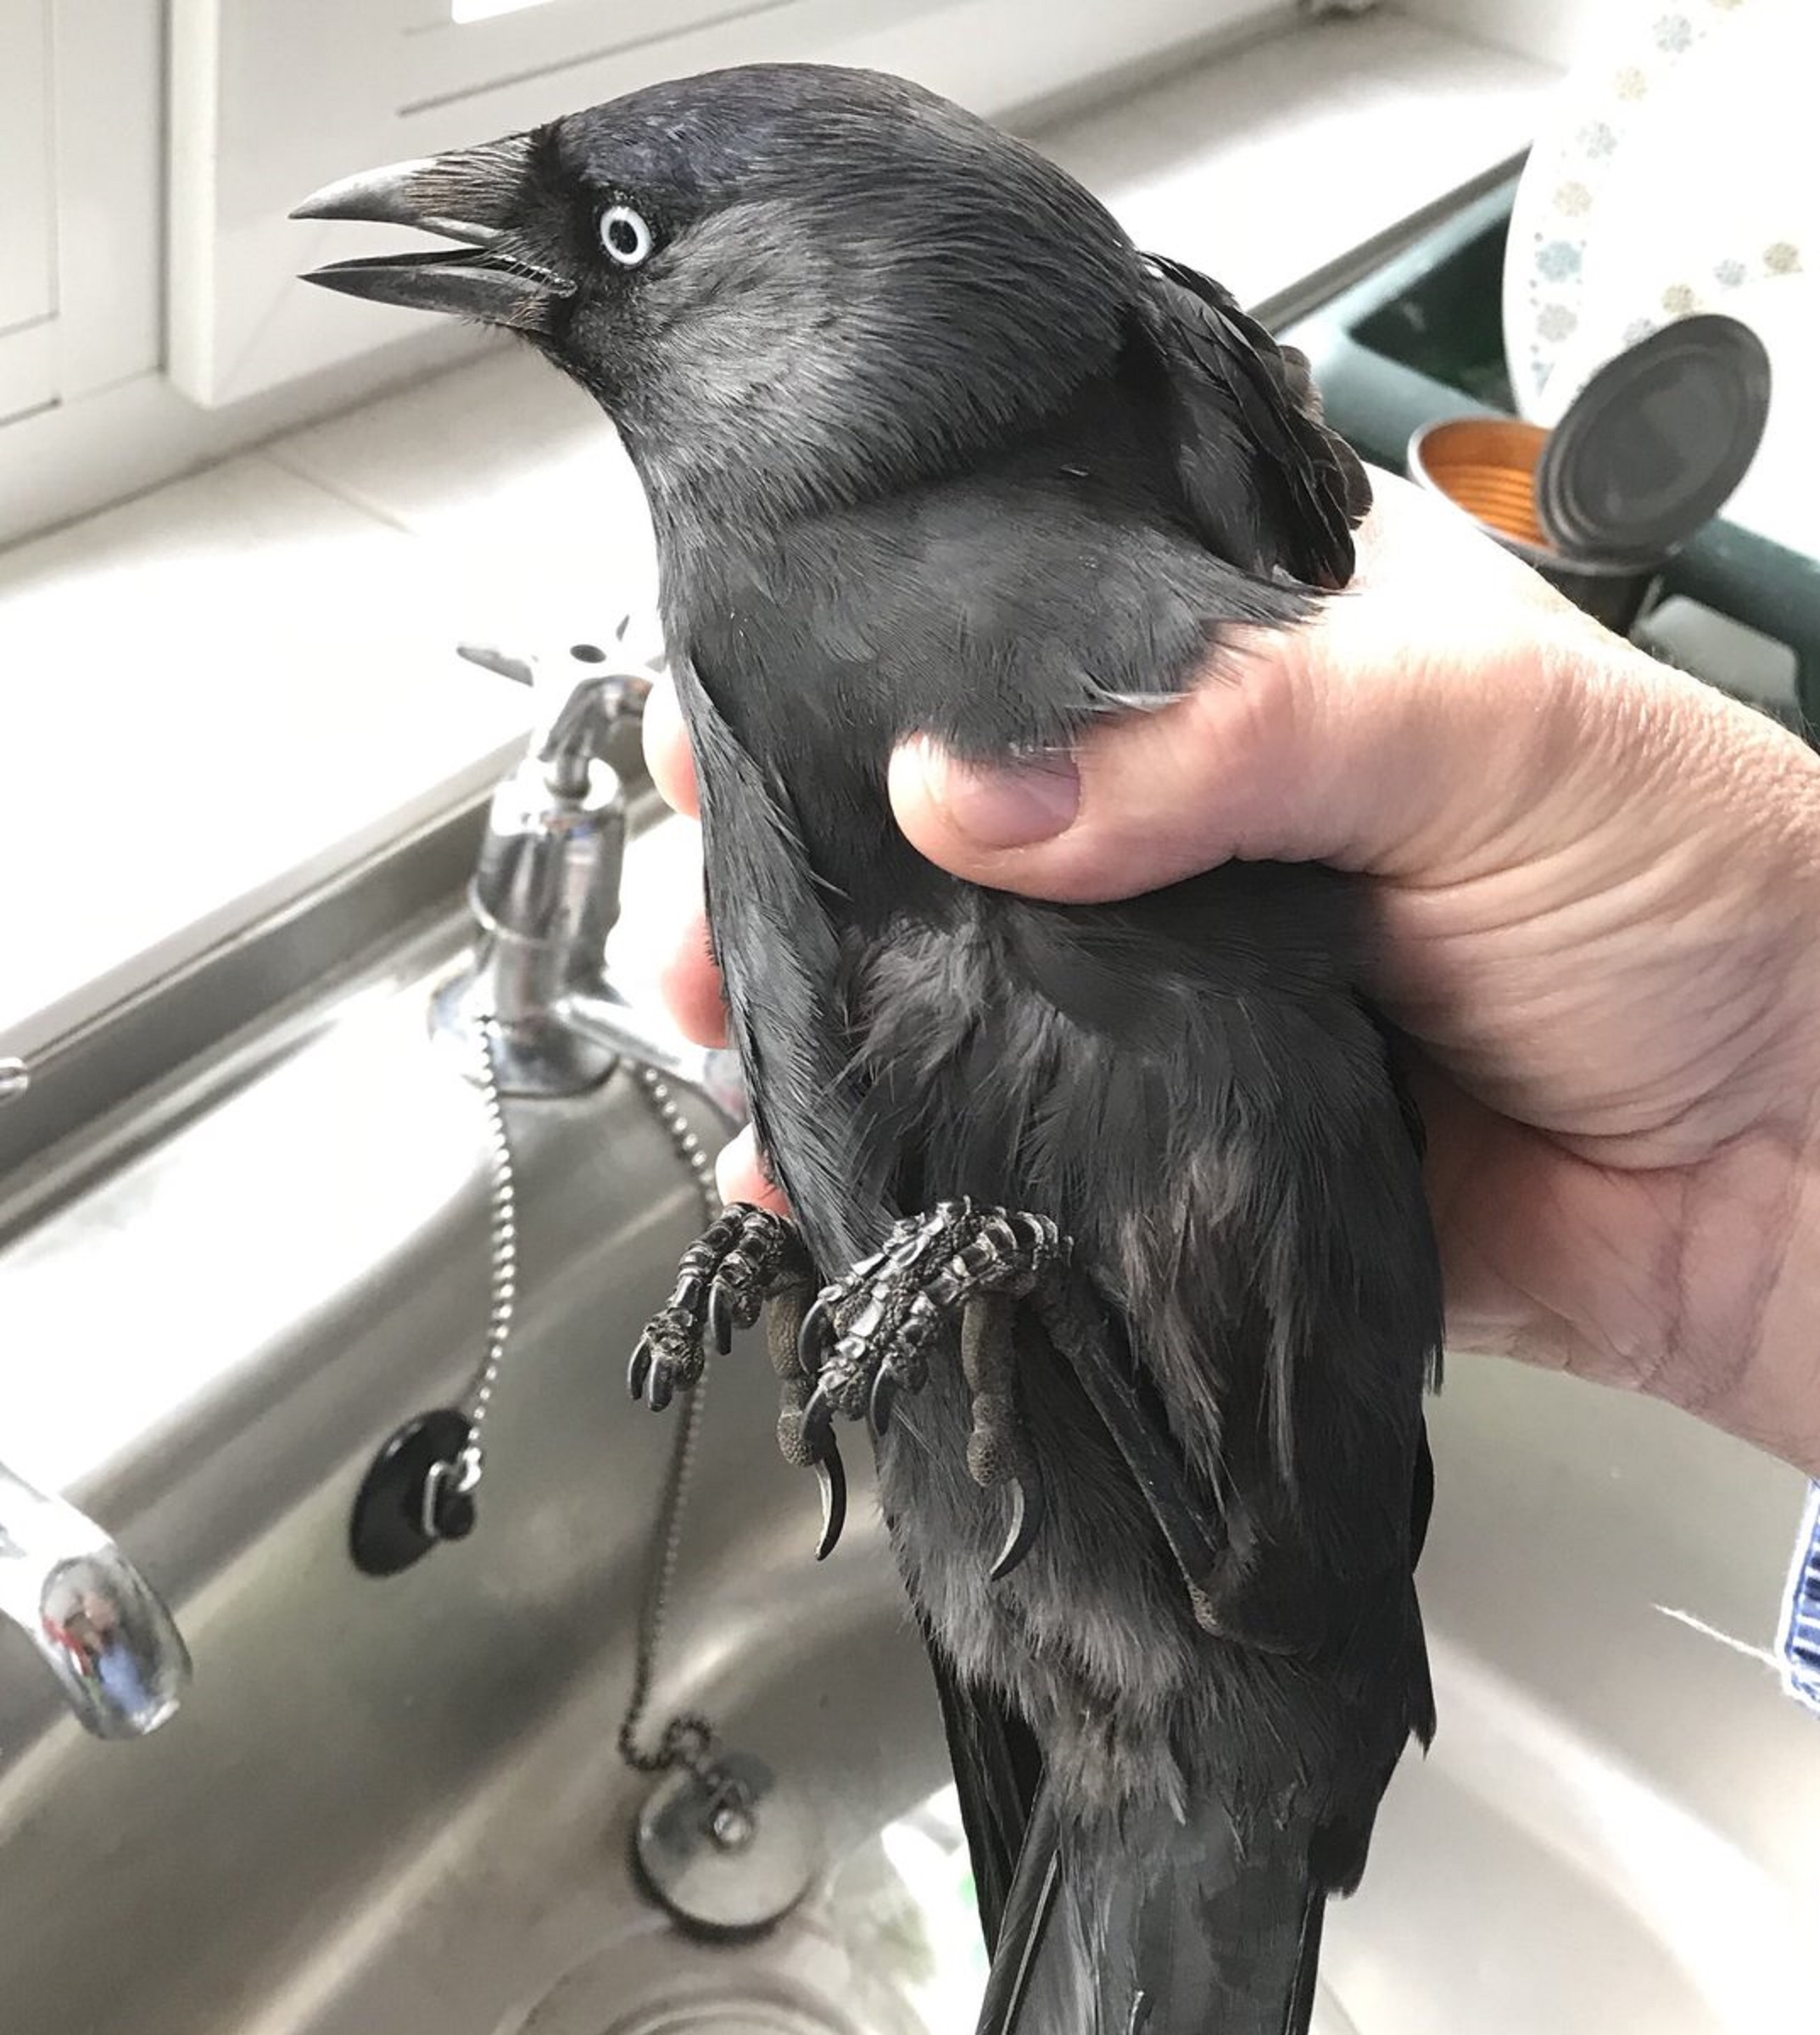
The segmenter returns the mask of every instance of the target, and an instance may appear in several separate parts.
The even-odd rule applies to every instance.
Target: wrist
[[[1755,1261],[1759,1270],[1737,1289],[1729,1323],[1721,1318],[1702,1324],[1690,1307],[1684,1346],[1672,1366],[1665,1366],[1651,1387],[1666,1399],[1820,1479],[1820,1127],[1815,1127],[1790,1157],[1785,1184],[1778,1195],[1753,1207],[1748,1200],[1731,1213],[1732,1238],[1707,1234],[1694,1248],[1739,1251],[1741,1262]],[[1691,1266],[1686,1272],[1689,1293],[1700,1274]]]

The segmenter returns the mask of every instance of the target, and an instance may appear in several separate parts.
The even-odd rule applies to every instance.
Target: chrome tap
[[[0,1613],[21,1627],[54,1674],[75,1717],[95,1736],[112,1739],[140,1737],[156,1729],[176,1710],[192,1674],[187,1649],[167,1608],[143,1576],[98,1526],[64,1500],[44,1493],[0,1464]]]
[[[622,1059],[650,1068],[705,1100],[731,1128],[745,1123],[746,1110],[736,1055],[695,1046],[660,1015],[633,1006],[615,988],[606,972],[605,942],[618,917],[628,816],[624,785],[606,755],[615,731],[639,719],[658,666],[585,644],[573,646],[553,675],[547,661],[464,645],[464,657],[553,695],[554,709],[532,738],[525,759],[496,789],[470,896],[480,937],[472,957],[433,996],[432,1025],[438,1038],[465,1048],[470,1067],[481,1023],[491,1021],[494,1074],[503,1094],[552,1097],[596,1087]]]
[[[0,1612],[26,1634],[56,1677],[75,1715],[95,1736],[113,1739],[139,1737],[154,1730],[177,1709],[192,1674],[188,1652],[168,1609],[142,1575],[98,1525],[63,1499],[47,1494],[0,1464]],[[30,1070],[17,1058],[0,1057],[0,1106],[26,1092]]]

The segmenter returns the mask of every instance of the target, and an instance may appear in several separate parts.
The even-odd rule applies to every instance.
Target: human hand
[[[1176,705],[1093,731],[1070,767],[975,773],[913,742],[892,758],[890,783],[898,822],[922,853],[969,880],[1050,899],[1090,901],[1141,893],[1229,859],[1320,859],[1371,877],[1380,933],[1372,990],[1424,1050],[1430,1183],[1446,1273],[1449,1339],[1654,1393],[1820,1473],[1820,758],[1774,723],[1611,637],[1448,510],[1398,481],[1376,476],[1379,504],[1360,535],[1359,577],[1305,630],[1258,643]],[[676,956],[666,986],[680,1023],[706,1043],[723,1035],[719,992],[699,923]],[[664,795],[693,812],[693,779],[673,698],[658,693],[646,712],[646,752]],[[723,1158],[729,1196],[773,1198],[748,1140]]]

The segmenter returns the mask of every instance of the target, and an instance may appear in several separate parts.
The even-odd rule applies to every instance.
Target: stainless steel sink
[[[863,1491],[836,1558],[815,1566],[813,1490],[775,1455],[769,1368],[749,1346],[714,1371],[655,1712],[701,1707],[805,1802],[827,1866],[814,1893],[767,1938],[709,1947],[684,1936],[638,1890],[631,1832],[650,1785],[619,1764],[613,1741],[633,1673],[633,1625],[671,1430],[624,1397],[626,1354],[700,1218],[695,1185],[634,1085],[620,1077],[581,1100],[513,1105],[523,1258],[519,1333],[491,1421],[477,1531],[388,1581],[360,1575],[347,1552],[350,1507],[374,1448],[407,1416],[458,1396],[483,1346],[487,1268],[483,1123],[477,1096],[427,1040],[429,981],[461,939],[452,919],[324,1005],[198,1109],[161,1099],[168,1123],[0,1251],[0,1454],[102,1522],[168,1597],[194,1655],[195,1685],[178,1716],[144,1742],[101,1744],[77,1727],[30,1647],[0,1631],[0,2030],[20,2035],[963,2035],[982,1971],[929,1681]],[[1567,2035],[1617,2028],[1706,2035],[1800,2025],[1800,1970],[1820,1909],[1820,1726],[1784,1698],[1763,1658],[1802,1490],[1796,1475],[1659,1408],[1461,1355],[1435,1416],[1441,1498],[1423,1571],[1443,1721],[1433,1756],[1408,1763],[1391,1791],[1365,1890],[1329,1923],[1327,2035]],[[620,966],[628,984],[647,983],[680,837],[664,827],[634,844]]]
[[[774,1451],[774,1384],[759,1352],[737,1354],[712,1379],[655,1714],[686,1698],[805,1796],[818,1826],[830,1883],[762,1949],[701,1951],[683,1943],[633,1885],[630,1829],[649,1785],[621,1767],[613,1744],[632,1672],[633,1622],[672,1427],[627,1402],[625,1358],[701,1217],[698,1191],[639,1091],[622,1076],[580,1101],[511,1107],[524,1260],[519,1331],[491,1420],[477,1530],[389,1581],[358,1575],[347,1552],[352,1501],[375,1446],[410,1414],[459,1397],[480,1350],[486,1305],[486,1213],[479,1098],[427,1040],[428,976],[374,986],[300,1049],[18,1241],[0,1258],[0,1427],[13,1459],[101,1518],[166,1594],[195,1659],[195,1684],[178,1717],[143,1742],[103,1746],[76,1728],[29,1647],[0,1646],[0,2023],[10,2035],[258,2035],[768,2026],[715,2015],[717,2000],[771,2002],[779,2029],[923,2035],[911,2009],[919,1911],[879,1844],[881,1832],[922,1811],[901,1843],[957,1856],[936,1803],[945,1781],[932,1696],[865,1498],[838,1562],[815,1569],[815,1492]],[[951,1921],[964,1925],[964,1882],[951,1869]],[[978,1955],[963,1927],[957,1970]]]

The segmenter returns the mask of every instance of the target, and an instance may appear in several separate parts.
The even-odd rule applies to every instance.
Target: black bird
[[[663,622],[700,770],[714,939],[758,1129],[796,1221],[734,1208],[698,1246],[634,1360],[633,1385],[660,1406],[768,1302],[786,1452],[823,1475],[830,1545],[844,1505],[835,1418],[870,1421],[892,1542],[934,1658],[994,1962],[980,2027],[1030,2035],[1281,2035],[1308,2027],[1324,1902],[1358,1882],[1379,1801],[1409,1737],[1432,1731],[1432,1689],[1413,1578],[1432,1489],[1421,1402],[1439,1361],[1439,1275],[1397,1039],[1365,998],[1365,898],[1350,878],[1317,866],[1233,865],[1128,903],[1060,908],[963,884],[922,861],[892,826],[884,773],[893,744],[918,731],[971,760],[1059,750],[1103,716],[1158,706],[1197,683],[1246,683],[1231,626],[1292,627],[1350,577],[1365,477],[1321,418],[1306,369],[1204,276],[1140,252],[1097,200],[1036,151],[907,82],[860,71],[778,64],[667,82],[526,133],[348,180],[299,213],[427,227],[459,248],[315,270],[328,287],[511,328],[598,397],[646,488],[661,556]]]

